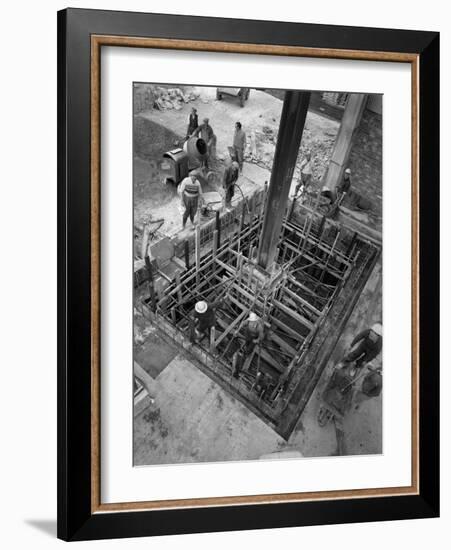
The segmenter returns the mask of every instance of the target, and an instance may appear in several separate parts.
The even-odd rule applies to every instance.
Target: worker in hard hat
[[[376,323],[369,328],[356,335],[351,344],[351,349],[345,357],[344,360],[346,363],[355,362],[355,367],[356,369],[360,368],[377,357],[382,349],[382,326],[380,323]]]
[[[211,153],[212,147],[216,145],[216,138],[214,134],[213,130],[209,123],[209,119],[204,117],[202,124],[196,128],[192,134],[192,136],[197,136],[203,139],[207,147],[207,153],[206,157],[203,162],[204,167],[208,170],[208,163]]]
[[[264,326],[262,321],[255,312],[250,312],[249,316],[243,325],[243,329],[245,337],[245,348],[244,350],[246,355],[250,353],[253,350],[254,346],[260,344],[263,339],[264,331]]]
[[[311,184],[312,178],[312,170],[311,153],[310,151],[306,151],[305,155],[300,165],[300,177],[297,185],[295,189],[295,196],[297,196],[302,187],[303,191],[308,188]]]
[[[264,326],[262,321],[255,312],[250,312],[249,317],[243,322],[242,331],[244,333],[245,341],[244,346],[234,354],[232,375],[237,379],[240,377],[240,374],[247,361],[250,361],[250,356],[255,346],[260,344],[263,339],[264,333]]]
[[[205,336],[210,336],[210,330],[216,323],[216,309],[223,300],[219,300],[210,304],[204,300],[199,300],[195,305],[194,323],[195,333],[195,340],[197,341],[201,340]]]
[[[336,189],[338,197],[340,197],[345,194],[348,193],[351,187],[351,171],[349,167],[345,169],[342,179],[338,185],[337,185]]]
[[[188,217],[189,217],[193,226],[194,226],[194,221],[198,208],[200,199],[202,195],[202,190],[201,185],[197,178],[197,172],[193,169],[187,177],[182,180],[179,191],[181,198],[182,205],[185,209],[182,217],[183,228],[185,228]]]
[[[232,199],[234,195],[235,188],[235,184],[239,177],[239,166],[238,161],[234,160],[227,166],[224,172],[223,179],[223,187],[225,195],[225,206],[227,209],[230,208]]]

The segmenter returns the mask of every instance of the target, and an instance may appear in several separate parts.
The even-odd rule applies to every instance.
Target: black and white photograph
[[[294,90],[133,82],[133,281],[133,466],[324,457],[383,454],[383,428],[382,194],[383,172],[383,95],[342,91]]]

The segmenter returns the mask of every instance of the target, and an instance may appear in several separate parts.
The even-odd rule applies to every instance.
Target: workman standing
[[[189,120],[188,125],[186,139],[188,139],[198,127],[199,126],[198,121],[197,109],[193,107],[191,112],[189,116]]]
[[[340,197],[345,194],[348,193],[351,187],[351,172],[350,168],[346,168],[344,172],[343,177],[340,183],[338,184],[336,189],[338,197],[342,198]]]
[[[189,174],[181,183],[179,191],[181,198],[182,206],[185,208],[182,220],[183,224],[183,228],[185,228],[188,216],[190,219],[194,227],[194,221],[199,205],[199,200],[202,195],[202,190],[201,185],[198,180],[196,171],[192,170]]]
[[[246,144],[246,135],[242,128],[241,122],[236,122],[233,140],[233,155],[238,163],[240,172],[242,172],[243,166],[244,156],[244,152]]]
[[[264,328],[262,320],[258,317],[256,313],[251,312],[248,318],[244,324],[243,323],[243,327],[245,338],[245,354],[248,355],[253,350],[254,346],[260,344],[263,339],[264,332]]]
[[[371,361],[378,356],[382,349],[382,326],[380,323],[376,323],[370,328],[363,331],[356,335],[351,344],[351,349],[344,359],[344,362],[349,363],[355,361],[355,368],[362,368],[367,363]]]
[[[224,301],[220,299],[210,304],[206,301],[203,300],[196,302],[195,307],[194,323],[195,333],[195,340],[199,342],[206,334],[209,338],[211,328],[215,326],[216,322],[216,308]]]
[[[300,165],[301,175],[298,183],[295,190],[295,197],[301,188],[307,189],[310,185],[312,180],[312,171],[311,152],[307,151]]]
[[[231,202],[234,195],[235,184],[238,179],[239,175],[239,166],[237,161],[233,161],[226,168],[224,172],[223,179],[223,186],[225,193],[225,207],[228,208],[231,206]]]
[[[196,128],[192,134],[192,136],[198,136],[203,139],[206,144],[207,148],[207,154],[204,163],[205,168],[208,169],[208,161],[210,157],[212,148],[216,143],[216,138],[212,128],[209,124],[209,118],[204,118],[202,124]]]

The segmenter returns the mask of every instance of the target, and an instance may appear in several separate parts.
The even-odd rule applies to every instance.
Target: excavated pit
[[[190,267],[180,272],[159,297],[141,300],[142,311],[161,332],[161,337],[175,342],[186,350],[200,369],[246,405],[278,433],[287,439],[293,430],[324,368],[380,253],[380,245],[366,236],[329,219],[317,208],[296,205],[284,221],[278,249],[278,257],[269,274],[257,264],[258,251],[266,194],[260,191],[232,212],[222,214],[219,225],[211,223],[199,228],[187,246],[191,260]],[[194,337],[194,306],[199,299],[209,303],[220,302],[216,309],[216,324],[210,335],[198,342]],[[264,340],[248,355],[243,357],[244,336],[242,326],[252,309],[265,323]]]

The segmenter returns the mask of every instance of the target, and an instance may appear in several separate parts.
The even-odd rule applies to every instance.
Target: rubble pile
[[[200,94],[194,89],[187,87],[173,87],[159,86],[147,84],[138,84],[135,86],[134,101],[134,113],[137,114],[143,111],[155,109],[164,111],[173,109],[177,110],[181,110],[184,104],[197,100]]]
[[[322,134],[320,138],[316,137],[310,129],[307,127],[305,128],[294,174],[295,179],[300,177],[300,164],[307,151],[311,152],[312,169],[314,182],[320,182],[324,175],[331,157],[336,135],[336,131],[329,130]],[[265,168],[271,171],[277,138],[277,129],[267,125],[263,125],[261,129],[250,132],[247,136],[247,144],[245,156],[245,161],[256,164]]]

